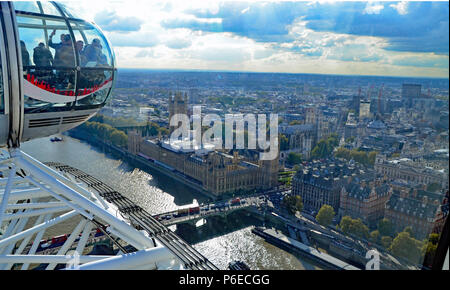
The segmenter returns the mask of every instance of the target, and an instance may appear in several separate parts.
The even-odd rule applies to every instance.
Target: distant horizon
[[[445,80],[449,81],[449,78],[438,77],[420,76],[404,76],[382,75],[369,75],[357,74],[353,75],[349,74],[338,74],[316,73],[307,73],[297,72],[299,73],[291,72],[273,72],[251,71],[227,70],[219,70],[197,69],[189,69],[163,68],[136,68],[122,67],[118,67],[117,70],[143,70],[165,72],[172,72],[170,71],[179,72],[199,72],[222,73],[243,73],[266,74],[276,74],[299,75],[306,75],[329,76],[357,77],[363,77],[386,78],[392,78],[415,79],[424,79]]]

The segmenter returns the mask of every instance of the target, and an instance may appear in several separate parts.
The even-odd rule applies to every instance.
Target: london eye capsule
[[[114,54],[108,41],[100,30],[95,24],[81,19],[70,13],[64,5],[53,2],[0,2],[0,147],[18,147],[21,142],[50,135],[68,130],[86,121],[102,108],[110,96],[116,74]]]

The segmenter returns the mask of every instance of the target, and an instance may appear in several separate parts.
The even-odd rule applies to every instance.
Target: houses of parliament
[[[181,140],[170,143],[168,138],[164,139],[160,135],[156,138],[144,137],[136,131],[130,131],[128,135],[128,149],[130,153],[140,156],[166,169],[182,175],[186,178],[198,184],[201,188],[217,197],[227,193],[246,192],[254,190],[264,190],[278,186],[279,157],[272,160],[258,160],[259,153],[255,150],[218,150],[208,144],[203,144],[201,148],[191,149],[185,149],[181,143],[190,141]],[[180,93],[169,96],[169,120],[175,114],[187,114],[187,96]],[[171,133],[174,128],[170,128]]]

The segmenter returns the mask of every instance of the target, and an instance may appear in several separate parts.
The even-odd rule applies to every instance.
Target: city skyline
[[[77,11],[80,17],[95,21],[105,33],[115,48],[118,67],[125,68],[237,71],[359,75],[374,75],[448,78],[448,2],[267,2],[253,1],[247,2],[213,1],[206,3],[196,1],[187,3],[172,1],[150,3],[136,2],[111,2],[106,7],[102,1],[92,4],[92,9],[82,11],[74,2],[64,2],[73,10]]]

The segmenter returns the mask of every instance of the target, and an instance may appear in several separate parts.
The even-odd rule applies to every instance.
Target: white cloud
[[[366,5],[365,9],[364,9],[363,13],[368,14],[378,14],[384,9],[384,5],[378,2],[368,2]]]
[[[306,27],[306,21],[300,18],[288,27],[289,36],[283,43],[277,42],[265,43],[231,33],[213,33],[202,31],[194,31],[182,28],[168,29],[161,26],[162,21],[173,18],[187,20],[193,17],[186,10],[200,7],[211,13],[218,13],[218,2],[209,3],[184,0],[170,3],[160,2],[155,3],[143,1],[123,2],[110,2],[107,7],[110,12],[121,17],[141,19],[143,23],[138,23],[140,29],[132,32],[114,31],[103,30],[114,47],[119,67],[133,68],[242,70],[266,72],[359,74],[378,75],[432,76],[447,77],[449,68],[442,65],[443,61],[448,62],[448,58],[435,56],[429,53],[418,53],[410,54],[385,50],[389,43],[387,39],[379,37],[360,36],[341,33],[315,31]],[[89,9],[79,10],[83,18],[93,19],[98,12],[106,8],[104,1],[89,1]],[[384,3],[372,2],[366,4],[363,14],[380,14],[385,7]],[[408,3],[399,2],[391,5],[386,4],[387,9],[395,9],[399,14],[408,13]],[[221,18],[212,18],[207,21],[216,22]],[[73,6],[84,6],[72,2]],[[249,13],[245,8],[242,12]]]
[[[244,9],[240,12],[243,14],[249,11],[250,9],[250,7],[248,7]]]
[[[408,12],[408,2],[404,1],[400,2],[396,4],[394,4],[388,5],[396,10],[397,10],[398,14],[403,15],[407,14]]]

